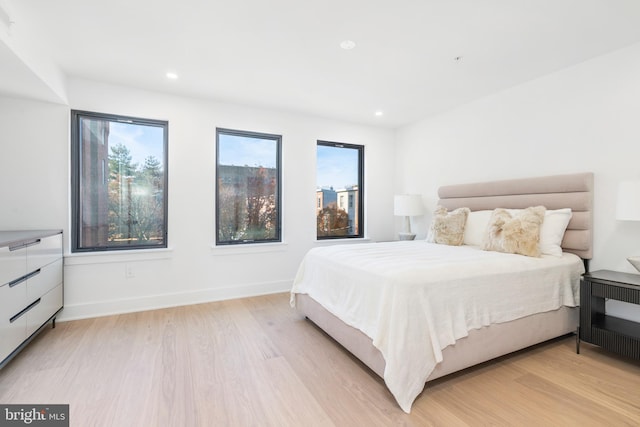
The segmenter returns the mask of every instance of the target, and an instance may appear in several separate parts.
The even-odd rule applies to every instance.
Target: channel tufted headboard
[[[562,243],[563,250],[573,253],[586,260],[592,259],[593,221],[593,173],[585,173],[548,176],[540,177],[443,186],[439,188],[438,195],[440,199],[439,204],[450,210],[462,207],[468,207],[473,211],[500,208],[518,209],[541,205],[549,209],[572,208],[572,218],[565,233]]]

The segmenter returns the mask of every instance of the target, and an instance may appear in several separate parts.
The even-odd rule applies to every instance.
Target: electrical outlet
[[[127,278],[131,278],[135,277],[134,271],[133,270],[133,266],[130,264],[126,264],[125,267],[125,277]]]

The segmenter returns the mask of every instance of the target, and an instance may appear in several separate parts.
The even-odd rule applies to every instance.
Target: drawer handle
[[[22,243],[18,245],[9,247],[9,251],[14,251],[26,248],[30,246],[33,246],[41,243],[41,239],[37,239],[35,240],[30,242]]]
[[[38,298],[38,299],[29,305],[21,311],[12,317],[10,319],[10,323],[12,323],[18,319],[37,305],[41,302],[41,298]]]
[[[30,273],[25,276],[27,280],[33,278],[35,276],[36,276],[41,273],[41,268]]]
[[[24,246],[28,247],[36,245],[41,243],[41,239],[37,239],[34,241],[26,243],[26,245]]]
[[[41,269],[39,269],[21,277],[10,282],[9,281],[9,286],[10,288],[14,287],[27,280],[32,278],[37,275],[41,273]]]
[[[26,276],[23,276],[8,283],[10,288],[14,287],[27,280],[28,276],[29,275],[24,275]]]

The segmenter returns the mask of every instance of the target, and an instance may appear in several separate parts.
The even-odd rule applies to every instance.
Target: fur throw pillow
[[[467,217],[470,211],[468,208],[459,208],[447,213],[447,209],[439,205],[434,212],[433,219],[429,230],[428,241],[434,243],[458,246],[463,244],[464,232]]]
[[[544,206],[538,206],[525,209],[513,216],[510,212],[505,209],[495,209],[492,215],[488,225],[483,244],[483,249],[508,253],[519,254],[534,257],[540,257],[539,239],[540,235],[540,229],[543,222],[546,210]]]

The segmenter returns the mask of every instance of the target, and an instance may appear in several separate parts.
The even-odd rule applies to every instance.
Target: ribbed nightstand
[[[612,299],[640,305],[640,275],[624,273],[606,270],[600,270],[583,275],[580,287],[580,317],[579,338],[577,342],[577,350],[578,354],[580,340],[601,346],[606,349],[635,359],[640,360],[640,322],[637,322],[608,315],[605,309],[605,299]]]

